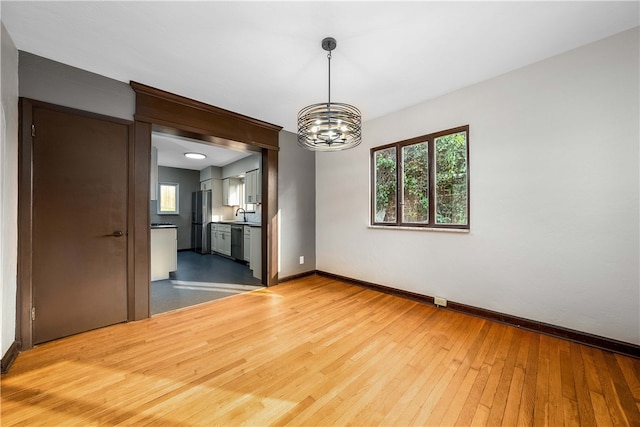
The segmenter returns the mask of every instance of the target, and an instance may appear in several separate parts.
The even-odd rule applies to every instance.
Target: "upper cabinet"
[[[212,179],[207,179],[203,181],[201,181],[200,189],[204,191],[205,190],[211,190],[212,188]]]
[[[254,169],[256,170],[247,171],[245,177],[245,204],[252,204],[261,203],[261,175],[259,169]]]
[[[234,178],[225,178],[222,182],[222,204],[226,206],[240,206],[240,190],[241,183],[240,179]]]

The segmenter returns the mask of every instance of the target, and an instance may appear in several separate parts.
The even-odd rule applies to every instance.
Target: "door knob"
[[[118,230],[119,231],[114,231],[112,234],[113,237],[121,237],[125,234],[123,232]]]

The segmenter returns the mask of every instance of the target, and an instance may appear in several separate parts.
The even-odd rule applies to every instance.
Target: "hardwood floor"
[[[384,294],[323,277],[312,276],[273,287],[164,314],[143,321],[121,324],[47,343],[19,355],[10,372],[1,378],[1,425],[206,425],[447,425],[557,425],[640,425],[640,360],[635,359]]]

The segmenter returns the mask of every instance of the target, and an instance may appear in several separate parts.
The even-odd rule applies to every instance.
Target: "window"
[[[158,206],[158,214],[172,214],[176,215],[179,214],[179,183],[159,183],[159,188],[158,195],[159,193]]]
[[[371,149],[372,173],[372,202],[371,223],[375,225],[469,229],[469,211],[468,140],[469,126],[456,128]]]

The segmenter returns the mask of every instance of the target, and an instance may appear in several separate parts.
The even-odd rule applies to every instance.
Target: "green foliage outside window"
[[[429,175],[428,166],[428,144],[424,142],[403,147],[403,199],[404,203],[403,208],[403,222],[418,223],[424,223],[428,222],[429,207],[428,188]]]
[[[437,224],[467,224],[467,149],[466,132],[457,133],[435,139],[436,159],[436,208]]]
[[[376,179],[375,188],[375,194],[376,200],[375,209],[377,222],[396,222],[396,196],[397,192],[396,181],[396,148],[377,151],[375,155],[375,175]]]
[[[468,143],[467,139],[468,125],[457,129],[452,129],[451,133],[443,132],[388,145],[382,148],[372,150],[374,172],[373,223],[395,225],[419,225],[435,227],[439,226],[468,228],[469,221],[468,204]],[[431,183],[430,168],[434,168],[435,183]]]

